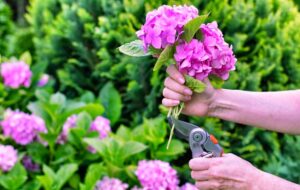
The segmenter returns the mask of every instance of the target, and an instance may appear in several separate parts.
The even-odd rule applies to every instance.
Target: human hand
[[[206,85],[206,90],[202,93],[193,93],[191,89],[190,89],[184,85],[185,81],[184,76],[176,69],[175,65],[171,65],[167,68],[167,72],[169,76],[165,79],[164,84],[163,94],[164,98],[163,97],[162,103],[164,106],[169,107],[177,106],[180,102],[184,102],[185,104],[184,108],[182,112],[187,115],[204,116],[208,115],[210,105],[213,101],[214,96],[216,91],[211,85],[208,79],[206,79],[203,81]]]
[[[212,190],[210,189],[219,190],[254,190],[258,189],[256,185],[258,184],[257,181],[262,173],[261,171],[256,168],[250,163],[233,154],[224,154],[223,157],[211,158],[195,158],[189,161],[189,165],[192,171],[191,174],[192,178],[196,181],[196,185],[198,189],[205,190]]]

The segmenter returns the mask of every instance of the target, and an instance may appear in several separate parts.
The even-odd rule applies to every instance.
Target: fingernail
[[[186,99],[189,100],[191,99],[191,96],[186,96]]]
[[[175,104],[179,104],[181,102],[178,100],[173,100],[174,105]]]
[[[182,78],[179,78],[179,82],[182,84],[186,83],[184,82],[186,81]]]
[[[184,94],[188,95],[192,95],[193,92],[189,89],[185,88],[187,89],[184,89]]]

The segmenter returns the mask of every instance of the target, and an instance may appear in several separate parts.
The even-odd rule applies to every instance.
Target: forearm
[[[210,106],[209,111],[209,115],[215,117],[243,124],[250,125],[271,130],[280,132],[296,134],[300,134],[300,90],[277,92],[252,92],[236,90],[229,90],[221,89],[216,92],[213,98],[212,104]]]
[[[262,171],[259,172],[261,172],[258,176],[257,175],[255,180],[254,178],[252,184],[253,182],[252,189],[255,190],[263,190],[267,189],[274,190],[300,190],[300,185],[290,182],[286,180],[273,175]]]

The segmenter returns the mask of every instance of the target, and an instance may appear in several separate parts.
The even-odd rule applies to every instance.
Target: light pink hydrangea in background
[[[17,143],[22,145],[26,145],[38,139],[39,132],[40,133],[47,133],[47,129],[43,120],[39,117],[35,115],[22,112],[18,111],[6,110],[5,114],[4,115],[4,119],[1,123],[2,128],[3,130],[4,136],[10,137]]]
[[[18,157],[17,151],[12,147],[14,146],[8,145],[4,145],[0,144],[0,170],[5,172],[9,171],[13,168],[17,161]]]
[[[4,85],[8,87],[13,88],[15,89],[20,87],[21,86],[29,87],[31,82],[32,73],[30,69],[29,65],[22,61],[16,61],[14,62],[10,62],[2,63],[1,66],[1,76],[3,77],[4,81]]]
[[[174,55],[174,57],[177,63],[179,71],[182,73],[187,74],[199,80],[203,80],[205,78],[210,74],[212,70],[211,63],[211,56],[205,49],[204,44],[200,41],[194,39],[189,43],[184,42],[177,46],[176,48],[176,52]]]
[[[232,49],[232,48],[229,44],[225,42],[222,32],[220,31],[218,27],[217,22],[214,21],[214,22],[206,24],[202,24],[201,27],[200,27],[204,37],[204,39],[203,43],[206,50],[211,56],[211,60],[212,74],[214,74],[218,76],[224,80],[227,80],[229,76],[229,72],[233,70],[235,70],[235,65],[237,60],[234,55]]]
[[[66,121],[63,126],[62,131],[57,140],[57,143],[62,144],[64,144],[67,140],[67,139],[70,129],[75,127],[76,125],[77,119],[77,115],[73,115],[69,117],[68,117]]]
[[[107,137],[111,131],[110,122],[109,120],[102,116],[99,116],[95,118],[95,120],[91,123],[89,131],[97,131],[99,135],[99,139],[103,139]],[[62,131],[57,140],[57,143],[62,144],[66,143],[67,139],[70,129],[76,127],[77,117],[79,116],[75,115],[73,115],[68,118],[67,119],[63,126],[63,127]],[[95,153],[96,151],[93,147],[89,146],[88,149],[90,152]]]
[[[180,190],[198,190],[198,189],[195,185],[188,183],[184,184],[183,186],[181,186]]]
[[[124,183],[118,179],[114,178],[105,177],[100,181],[98,181],[96,185],[95,190],[126,190],[128,188],[128,184]]]
[[[109,120],[102,116],[97,116],[99,117],[96,117],[94,121],[91,124],[90,131],[95,131],[99,133],[99,138],[102,139],[107,137],[111,131],[110,122]]]
[[[189,21],[198,16],[198,10],[193,6],[169,6],[165,5],[159,7],[159,8],[147,13],[146,19],[145,23],[140,30],[136,33],[139,39],[143,40],[145,52],[151,46],[157,49],[161,49],[166,47],[168,45],[173,45],[178,38],[183,32],[183,26]]]
[[[39,80],[37,84],[37,86],[41,87],[45,86],[48,82],[50,77],[49,76],[48,74],[43,74]]]
[[[158,160],[151,160],[149,161],[143,160],[138,163],[138,165],[137,169],[135,173],[143,188],[149,190],[173,190],[177,189],[179,182],[176,170],[171,167],[169,163]]]

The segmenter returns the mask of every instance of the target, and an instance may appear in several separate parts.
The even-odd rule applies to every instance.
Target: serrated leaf
[[[223,80],[217,76],[215,75],[211,75],[210,74],[209,79],[211,83],[214,88],[218,89],[222,88],[223,83],[224,85],[224,80]]]
[[[183,76],[185,77],[186,85],[188,87],[195,92],[200,93],[201,93],[205,90],[206,86],[203,82],[192,77],[188,75]]]
[[[201,24],[203,24],[207,17],[208,17],[208,13],[207,15],[202,15],[195,18],[189,21],[184,27],[184,32],[181,38],[187,42],[190,42],[193,38],[196,33],[200,28]]]
[[[170,61],[169,60],[173,58],[174,50],[175,50],[174,46],[172,46],[168,45],[161,53],[157,60],[153,69],[153,71],[156,71],[160,69],[162,65],[163,65]]]
[[[143,46],[143,42],[140,40],[136,40],[131,42],[130,42],[123,45],[118,48],[120,52],[122,52],[124,54],[131,56],[137,57],[148,56],[152,54],[149,52],[145,52]]]

